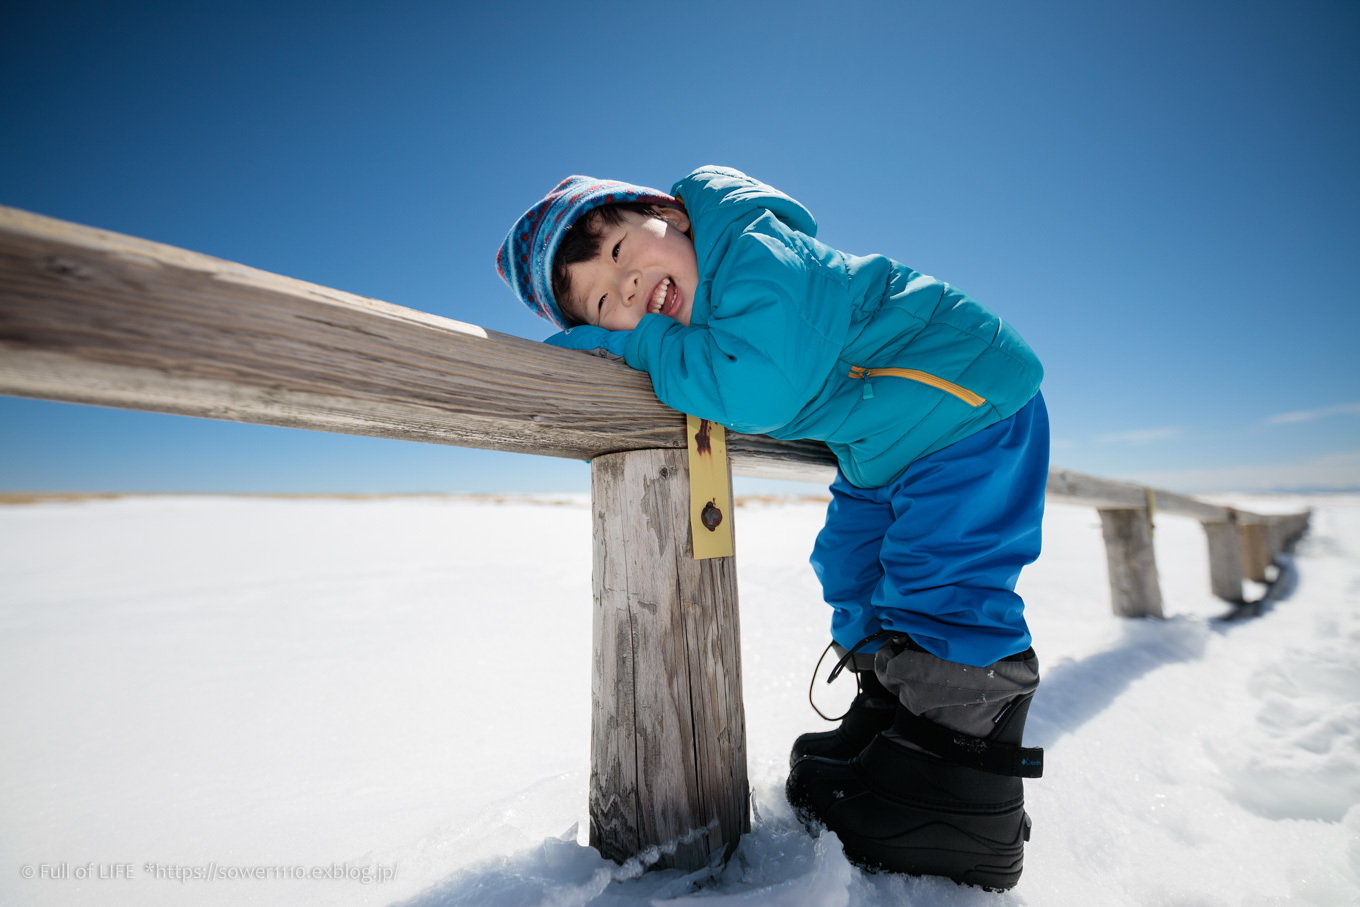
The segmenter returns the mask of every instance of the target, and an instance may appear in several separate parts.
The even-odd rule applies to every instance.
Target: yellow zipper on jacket
[[[985,405],[986,400],[977,394],[952,382],[919,370],[898,368],[867,368],[856,366],[850,368],[849,377],[855,379],[865,379],[882,376],[900,377],[926,384],[957,397],[974,408]],[[866,380],[865,398],[873,396]]]

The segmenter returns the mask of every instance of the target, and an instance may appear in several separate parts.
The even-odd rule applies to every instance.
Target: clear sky
[[[568,173],[613,177],[665,188],[699,164],[727,163],[785,190],[813,210],[824,242],[853,253],[883,252],[958,286],[1012,321],[1044,360],[1056,465],[1191,490],[1274,487],[1360,487],[1360,7],[1352,2],[1091,2],[463,3],[53,3],[10,4],[0,16],[0,203],[178,246],[534,339],[552,331],[522,307],[494,273],[494,252],[515,217]],[[0,397],[0,490],[375,491],[587,490],[588,467],[567,461]]]

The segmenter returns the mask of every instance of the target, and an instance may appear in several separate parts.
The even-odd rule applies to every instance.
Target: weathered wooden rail
[[[651,845],[665,845],[659,864],[694,868],[730,851],[749,826],[735,557],[696,561],[690,556],[685,417],[656,401],[647,376],[625,366],[167,246],[0,207],[0,394],[590,460],[595,548],[591,840],[605,855],[621,860]],[[1153,510],[1197,517],[1207,529],[1214,593],[1240,602],[1244,578],[1263,580],[1268,564],[1306,529],[1308,516],[1268,517],[1219,507],[1185,496],[1053,469],[1047,496],[1097,507],[1104,525],[1114,613],[1130,617],[1162,614],[1150,530]],[[731,433],[727,444],[732,471],[745,475],[829,482],[836,462],[824,445]]]

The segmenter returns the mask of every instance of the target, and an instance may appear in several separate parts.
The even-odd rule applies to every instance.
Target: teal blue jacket
[[[672,187],[689,212],[700,277],[688,328],[663,315],[645,315],[628,340],[623,357],[629,366],[649,372],[658,398],[673,409],[719,422],[734,431],[826,441],[851,484],[865,488],[887,484],[915,461],[1016,413],[1038,392],[1043,368],[1025,341],[995,314],[955,288],[881,255],[851,256],[818,243],[812,214],[792,198],[735,170],[708,165],[693,172]]]

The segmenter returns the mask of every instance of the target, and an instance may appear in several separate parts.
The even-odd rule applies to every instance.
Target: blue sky
[[[8,7],[0,35],[0,203],[135,235],[535,339],[551,331],[516,302],[494,272],[494,252],[513,219],[562,177],[577,172],[665,187],[701,163],[733,165],[788,192],[814,211],[823,241],[854,253],[882,252],[959,286],[1013,322],[1044,360],[1056,464],[1091,473],[1148,480],[1187,490],[1262,487],[1360,487],[1360,265],[1360,7],[1348,2],[727,3],[437,3],[25,4]],[[0,397],[0,490],[373,491],[585,490],[589,469],[582,463]]]

